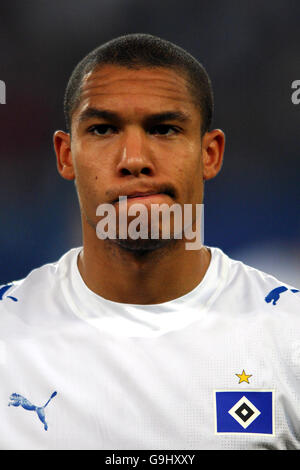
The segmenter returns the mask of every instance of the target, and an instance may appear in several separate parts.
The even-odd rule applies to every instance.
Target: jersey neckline
[[[58,267],[62,277],[62,289],[66,300],[75,315],[101,331],[118,336],[156,336],[185,327],[204,316],[208,308],[218,296],[226,281],[228,272],[228,258],[218,247],[207,247],[211,252],[211,259],[207,270],[201,282],[187,294],[163,303],[155,304],[135,304],[121,303],[106,299],[89,289],[83,280],[78,269],[77,260],[83,247],[79,247],[71,250],[62,257]]]

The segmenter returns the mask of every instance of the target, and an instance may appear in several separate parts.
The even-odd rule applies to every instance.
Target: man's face
[[[85,78],[82,90],[80,103],[72,118],[72,138],[71,147],[77,187],[82,208],[90,220],[95,220],[96,207],[102,203],[112,203],[121,195],[128,195],[133,192],[163,192],[158,195],[147,198],[147,202],[164,203],[202,203],[203,187],[201,171],[201,126],[200,113],[193,102],[184,78],[172,70],[164,68],[134,70],[115,66],[107,65],[92,73]],[[170,189],[170,195],[164,194],[165,187]],[[134,198],[132,202],[142,202]],[[100,111],[98,117],[94,110]]]
[[[194,103],[183,76],[168,68],[152,68],[130,69],[113,65],[107,65],[95,70],[84,78],[80,101],[72,117],[72,129],[71,150],[72,164],[83,218],[94,228],[99,220],[95,213],[99,204],[112,203],[118,210],[118,196],[127,196],[128,207],[134,203],[142,203],[148,207],[152,204],[200,204],[203,200],[203,168],[201,142],[201,113]]]

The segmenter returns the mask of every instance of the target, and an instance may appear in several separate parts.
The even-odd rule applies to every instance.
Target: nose
[[[117,166],[117,171],[119,176],[132,176],[137,177],[140,175],[147,175],[152,176],[154,173],[154,165],[150,155],[150,150],[147,145],[147,137],[142,129],[138,129],[133,126],[132,128],[127,130],[124,133],[121,143],[121,148],[120,159]]]

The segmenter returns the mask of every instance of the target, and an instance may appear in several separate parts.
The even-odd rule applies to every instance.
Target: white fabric
[[[57,262],[34,270],[23,280],[15,282],[4,294],[0,303],[0,449],[300,449],[300,296],[291,287],[269,275],[231,259],[219,249],[211,247],[211,263],[202,282],[188,294],[171,301],[154,305],[123,304],[106,300],[89,290],[82,280],[77,267],[77,258],[81,248],[72,249]],[[275,435],[245,434],[216,434],[214,390],[275,390]],[[43,406],[54,391],[58,392],[44,409],[47,432],[36,411],[8,405],[12,393],[20,394],[36,406]],[[275,304],[264,299],[272,289],[283,285],[288,288]],[[237,375],[243,371],[250,376],[249,382],[239,383]]]

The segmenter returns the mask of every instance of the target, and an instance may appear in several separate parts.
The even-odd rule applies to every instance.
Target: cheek
[[[197,152],[192,147],[190,151],[186,151],[182,154],[182,158],[176,160],[176,162],[174,166],[174,170],[176,174],[176,178],[180,187],[182,192],[181,197],[183,197],[185,203],[201,203],[203,198],[203,174],[201,160],[201,155],[198,148]]]
[[[97,206],[104,201],[105,175],[105,169],[100,167],[99,166],[99,161],[88,154],[84,151],[84,159],[81,154],[76,152],[74,159],[74,167],[76,184],[80,205],[86,209],[91,208],[95,213]]]
[[[194,171],[193,171],[190,176],[188,183],[187,190],[187,198],[190,203],[198,203],[198,204],[202,203],[203,199],[203,188],[204,190],[203,182],[202,173],[199,168]]]

